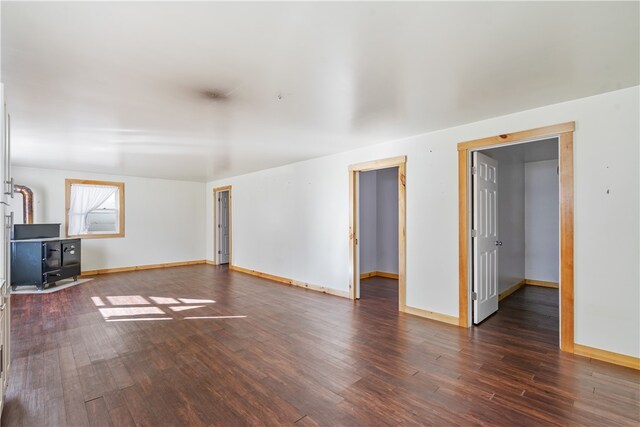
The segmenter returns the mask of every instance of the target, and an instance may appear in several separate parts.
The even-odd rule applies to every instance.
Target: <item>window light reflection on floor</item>
[[[156,317],[154,318],[126,318],[114,319],[110,319],[108,318],[104,320],[107,322],[119,322],[138,321],[145,321],[166,320],[176,320],[170,317]]]
[[[95,297],[91,297],[92,301],[93,301],[94,305],[99,306],[104,306],[105,304],[101,298],[97,296],[93,296]]]
[[[233,319],[248,318],[244,315],[222,315],[200,316],[174,317],[165,317],[173,312],[176,313],[197,309],[206,308],[206,304],[212,304],[216,302],[211,299],[160,297],[152,296],[146,298],[140,295],[124,295],[120,296],[108,296],[104,297],[94,296],[90,298],[106,322],[144,321],[163,320],[196,320],[219,319]],[[168,305],[170,307],[159,307]],[[167,312],[166,308],[172,311]]]
[[[127,316],[157,314],[166,314],[158,307],[151,307],[120,307],[100,308],[99,310],[104,318],[108,318],[114,316]]]
[[[215,303],[215,301],[214,300],[206,299],[199,299],[181,298],[177,298],[183,303],[188,304],[192,304],[211,303]]]
[[[157,304],[161,305],[176,304],[180,304],[180,301],[176,300],[175,298],[165,297],[157,297],[151,296],[150,299]]]
[[[184,311],[192,309],[202,308],[206,306],[203,305],[198,305],[200,306],[170,306],[169,309],[176,312],[180,311]]]
[[[244,318],[248,317],[244,315],[239,315],[237,316],[197,316],[187,317],[183,318],[186,320],[207,319],[225,319],[240,318]]]
[[[106,298],[111,305],[147,305],[151,303],[145,299],[145,298],[139,295],[132,295],[128,296],[107,296]]]

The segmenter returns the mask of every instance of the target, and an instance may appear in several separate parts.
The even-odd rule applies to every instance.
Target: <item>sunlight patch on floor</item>
[[[151,306],[152,307],[124,307],[102,308],[98,309],[104,318],[108,318],[114,316],[131,316],[138,315],[161,314],[166,314],[160,308]]]
[[[105,304],[101,298],[97,296],[93,296],[95,297],[91,297],[92,301],[93,301],[94,305],[99,306],[105,306]]]
[[[187,317],[183,318],[186,320],[207,319],[223,319],[242,318],[246,318],[248,317],[243,315],[239,315],[237,316],[195,316]]]
[[[214,300],[206,299],[199,299],[181,298],[177,298],[183,303],[188,304],[192,304],[211,303],[215,303],[215,301]]]
[[[132,295],[128,296],[107,296],[106,298],[111,305],[145,305],[152,304],[143,297],[139,295]]]
[[[150,296],[152,297],[148,297],[157,304],[161,305],[176,304],[180,304],[180,301],[176,300],[175,298],[165,297],[158,297]]]
[[[110,319],[105,319],[106,322],[118,322],[139,321],[146,321],[165,320],[174,320],[173,318],[169,317],[161,317],[147,318],[143,318],[139,317],[141,318],[130,318]]]
[[[98,309],[105,321],[110,322],[142,321],[163,320],[190,320],[213,319],[230,319],[245,318],[248,316],[242,315],[221,315],[180,317],[179,313],[186,311],[206,308],[208,304],[215,304],[213,299],[160,297],[154,296],[144,297],[140,295],[122,295],[120,296],[110,296],[104,297],[94,296],[90,297],[93,303]],[[173,316],[174,313],[177,317]]]
[[[171,306],[168,308],[176,312],[183,311],[200,308],[205,307],[204,305],[201,305],[197,306]]]

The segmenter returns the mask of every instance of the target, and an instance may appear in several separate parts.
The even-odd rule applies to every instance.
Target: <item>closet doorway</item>
[[[491,259],[491,253],[497,256],[501,241],[498,237],[497,221],[491,226],[491,211],[497,212],[497,200],[488,198],[483,201],[474,199],[474,181],[477,185],[485,185],[485,194],[497,193],[497,187],[493,187],[491,181],[497,182],[495,172],[491,175],[491,169],[497,167],[497,162],[479,152],[489,149],[524,143],[535,144],[543,143],[555,138],[558,142],[559,206],[559,228],[560,348],[565,351],[574,352],[574,326],[573,289],[574,281],[573,258],[573,133],[576,125],[572,122],[466,142],[458,145],[459,163],[459,325],[465,327],[471,326],[471,319],[477,322],[488,315],[497,308],[499,293],[497,282],[497,268],[481,270],[482,265],[498,265],[484,262]],[[486,182],[478,184],[478,178],[481,174]],[[485,213],[483,217],[477,218],[478,211]],[[482,252],[486,255],[485,260],[481,259]]]
[[[231,259],[232,255],[232,190],[231,186],[214,188],[213,193],[213,198],[214,204],[213,208],[214,214],[214,258],[216,266],[226,264],[232,265]]]
[[[395,210],[397,208],[397,253],[397,272],[398,288],[397,292],[398,298],[398,310],[402,312],[406,311],[406,189],[406,156],[371,161],[349,166],[349,208],[350,214],[349,221],[350,225],[349,232],[350,249],[349,253],[350,277],[350,297],[354,300],[359,299],[361,291],[360,286],[361,277],[360,264],[361,253],[360,246],[360,234],[362,225],[360,215],[360,194],[361,190],[360,183],[361,175],[366,172],[384,170],[393,168],[393,172],[396,176],[397,193]]]

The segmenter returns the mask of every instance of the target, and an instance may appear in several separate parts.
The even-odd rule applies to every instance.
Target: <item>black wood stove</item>
[[[15,224],[13,232],[13,238],[11,242],[11,285],[13,289],[20,286],[35,286],[41,291],[48,285],[64,279],[73,277],[74,281],[81,272],[81,240],[77,238],[71,239],[59,239],[60,224]]]

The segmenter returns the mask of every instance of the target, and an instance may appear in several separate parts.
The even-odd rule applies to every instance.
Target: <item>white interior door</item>
[[[229,264],[229,191],[224,191],[219,193],[218,200],[218,264]]]
[[[474,152],[472,173],[474,190],[473,197],[473,290],[474,323],[479,323],[498,310],[498,249],[501,244],[498,234],[498,213],[497,209],[498,187],[497,181],[498,165],[497,161],[479,152]]]
[[[2,408],[4,403],[5,393],[5,387],[7,375],[5,359],[8,358],[4,344],[6,340],[5,336],[6,334],[6,327],[5,323],[7,315],[4,306],[0,311],[0,341],[1,345],[0,350],[0,360],[2,372],[1,370],[0,375],[0,408]]]
[[[361,258],[360,253],[360,220],[360,172],[355,172],[355,189],[354,193],[355,201],[355,243],[356,247],[355,254],[355,266],[354,264],[355,271],[354,275],[355,277],[354,283],[355,289],[355,295],[356,299],[360,299],[360,262]]]

